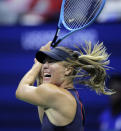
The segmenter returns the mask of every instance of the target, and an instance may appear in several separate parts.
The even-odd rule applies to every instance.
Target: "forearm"
[[[36,79],[36,81],[37,87],[42,84],[42,81],[41,74],[39,73]]]
[[[32,67],[25,75],[20,82],[18,87],[25,85],[29,85],[29,86],[33,85],[36,79],[40,72],[42,64],[41,66],[41,63],[37,62],[38,63],[35,63]]]
[[[36,78],[38,75],[41,69],[41,65],[42,66],[38,61],[37,63],[35,63],[32,67],[24,76],[20,82],[16,91],[16,97],[22,99],[24,95],[24,94],[29,88],[30,85],[31,87],[34,83],[36,79]]]
[[[35,57],[34,61],[35,63],[33,66],[25,75],[20,82],[16,91],[16,97],[22,100],[26,101],[30,103],[34,103],[36,105],[40,105],[35,102],[37,101],[33,102],[33,98],[30,97],[34,94],[32,93],[36,94],[35,97],[36,98],[37,98],[36,95],[37,95],[36,92],[37,94],[36,90],[39,89],[34,86],[33,85],[36,80],[37,80],[37,85],[38,87],[41,83],[40,74],[41,76],[41,70],[42,64],[37,61]],[[42,51],[46,51],[50,49],[50,43],[51,45],[50,41],[46,46],[41,47],[40,51],[41,50]]]

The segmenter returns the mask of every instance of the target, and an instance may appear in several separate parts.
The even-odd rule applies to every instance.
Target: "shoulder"
[[[54,107],[59,108],[59,110],[63,111],[64,109],[66,113],[67,110],[68,114],[70,111],[72,114],[72,109],[75,113],[76,107],[76,100],[72,94],[66,89],[62,89],[55,85],[47,83],[48,84],[44,84],[40,85],[41,86],[37,89],[40,90],[41,90],[42,87],[44,91],[45,90],[46,93],[43,95],[47,95],[49,99],[52,103],[53,100]]]
[[[74,119],[76,114],[77,106],[76,99],[74,97],[68,90],[64,89],[58,89],[60,88],[56,86],[51,84],[45,84],[41,85],[41,88],[51,88],[50,91],[50,92],[54,92],[52,97],[50,99],[51,101],[49,102],[53,104],[50,106],[49,107],[46,111],[48,117],[51,123],[52,123],[57,126],[64,126],[70,124]]]
[[[73,95],[66,89],[63,89],[53,84],[47,83],[43,83],[45,84],[41,84],[37,89],[39,91],[43,90],[49,94],[50,95],[54,97],[60,98],[63,99],[63,97],[68,99],[72,101],[75,101],[75,99]]]

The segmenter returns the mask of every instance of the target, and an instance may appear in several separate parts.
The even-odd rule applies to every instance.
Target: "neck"
[[[74,88],[73,83],[72,81],[67,80],[65,81],[61,84],[60,88],[66,89],[70,89]]]

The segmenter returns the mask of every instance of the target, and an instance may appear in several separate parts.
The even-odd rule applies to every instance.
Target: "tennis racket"
[[[77,31],[81,30],[85,28],[94,22],[94,21],[100,13],[104,6],[106,0],[63,0],[62,3],[61,8],[60,15],[59,19],[58,24],[54,38],[51,44],[52,47],[56,47],[62,40],[69,36],[73,33]],[[64,35],[59,38],[59,34],[63,26],[68,32]]]

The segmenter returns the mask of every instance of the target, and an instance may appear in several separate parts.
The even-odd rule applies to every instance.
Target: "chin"
[[[50,81],[43,81],[43,83],[51,83],[52,84]]]
[[[44,80],[43,83],[49,83],[54,85],[59,86],[62,84],[60,83],[59,83],[49,80]]]

